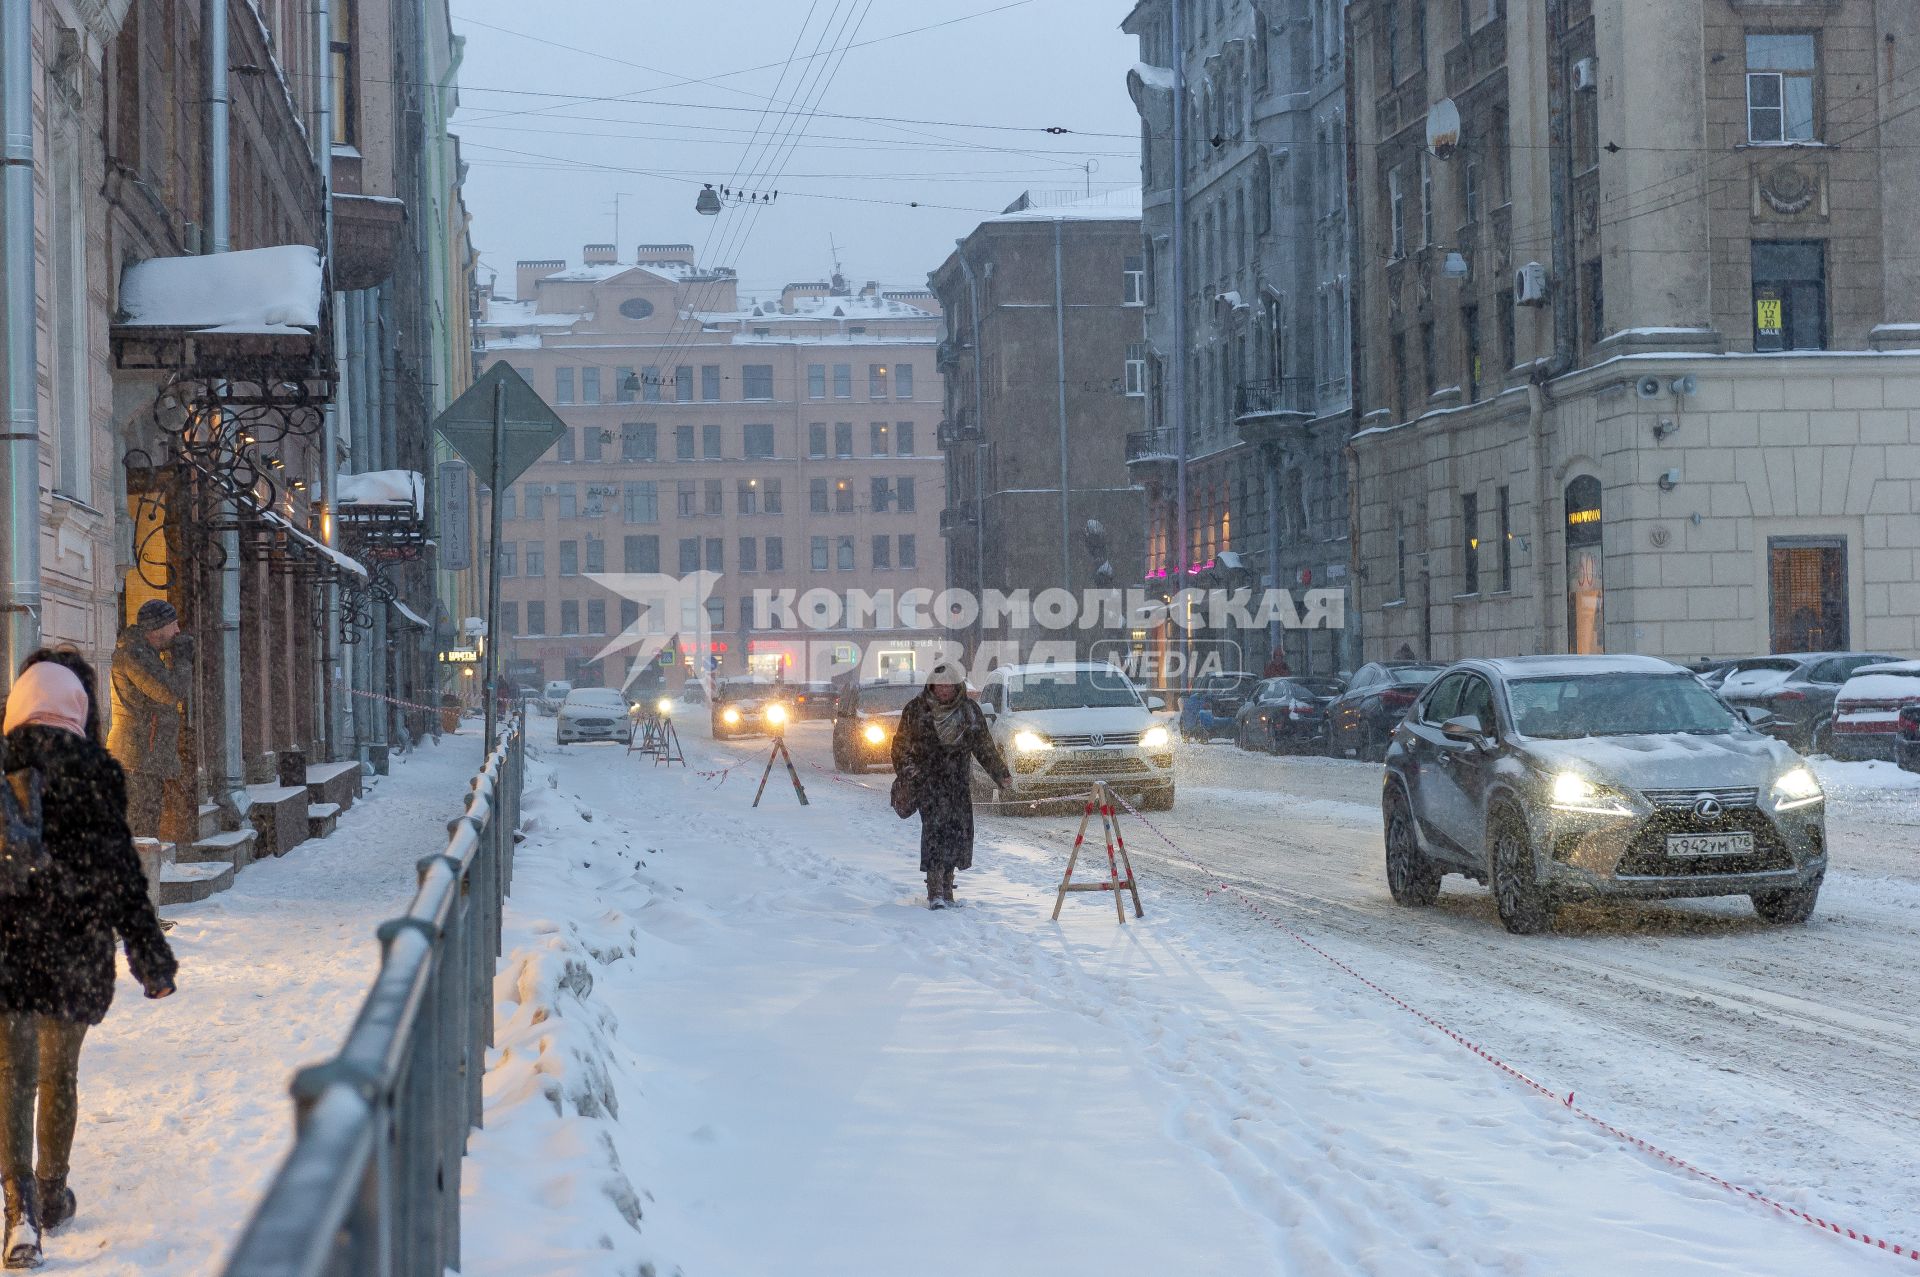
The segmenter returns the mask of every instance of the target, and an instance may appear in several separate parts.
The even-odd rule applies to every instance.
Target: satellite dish
[[[1462,125],[1459,109],[1452,99],[1446,98],[1430,106],[1426,126],[1426,147],[1438,158],[1444,160],[1449,159],[1459,145]]]

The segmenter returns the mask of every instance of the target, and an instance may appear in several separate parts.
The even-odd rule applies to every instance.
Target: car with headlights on
[[[1433,903],[1444,874],[1459,873],[1488,885],[1506,929],[1524,935],[1548,930],[1563,901],[1747,895],[1763,920],[1802,923],[1812,914],[1827,866],[1824,793],[1805,761],[1786,744],[1759,731],[1683,668],[1645,656],[1539,656],[1457,662],[1432,681],[1395,731],[1386,758],[1383,795],[1387,883],[1394,901],[1418,907]]]
[[[975,763],[973,777],[975,800],[1017,804],[1084,797],[1097,780],[1144,808],[1170,810],[1175,798],[1174,752],[1170,732],[1154,715],[1165,706],[1159,697],[1146,698],[1120,668],[1104,663],[1050,663],[996,668],[981,689],[980,702],[1012,780],[1008,790],[998,790]]]
[[[714,689],[710,704],[712,736],[717,740],[748,736],[777,734],[792,720],[792,709],[788,699],[789,686],[760,678],[737,678],[718,681]]]
[[[923,689],[920,683],[897,680],[880,680],[845,687],[838,693],[838,706],[833,726],[832,755],[835,768],[843,772],[861,773],[876,765],[890,768],[892,742],[897,730],[902,709]]]
[[[556,742],[560,744],[588,740],[609,740],[626,741],[630,733],[627,701],[619,690],[608,688],[575,688],[568,692],[556,711]]]

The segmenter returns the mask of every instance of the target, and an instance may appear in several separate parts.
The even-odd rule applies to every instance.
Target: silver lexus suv
[[[1402,905],[1430,905],[1445,873],[1458,873],[1490,885],[1505,928],[1524,935],[1550,929],[1559,903],[1570,900],[1748,895],[1760,917],[1775,923],[1803,923],[1812,913],[1827,864],[1824,793],[1806,763],[1788,746],[1757,731],[1684,669],[1646,657],[1545,656],[1459,662],[1434,679],[1397,728],[1387,754],[1383,798],[1387,878],[1392,897]]]

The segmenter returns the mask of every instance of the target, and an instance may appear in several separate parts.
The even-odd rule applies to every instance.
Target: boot
[[[942,871],[936,868],[926,872],[928,909],[937,910],[945,907],[944,882]]]
[[[955,887],[955,868],[950,866],[945,869],[942,884],[942,898],[946,905],[951,906],[955,903],[954,891]]]
[[[5,1225],[4,1246],[0,1250],[0,1260],[8,1270],[38,1268],[42,1262],[41,1235],[34,1194],[34,1182],[31,1178],[10,1179],[3,1182],[5,1202]]]
[[[73,1190],[68,1186],[64,1176],[56,1179],[35,1178],[35,1195],[40,1214],[40,1224],[44,1232],[52,1232],[73,1218],[77,1210],[77,1202]]]

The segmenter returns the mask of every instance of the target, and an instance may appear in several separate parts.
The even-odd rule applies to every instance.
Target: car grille
[[[1792,857],[1770,820],[1752,807],[1743,810],[1730,809],[1717,820],[1705,820],[1686,813],[1662,810],[1649,818],[1632,839],[1614,870],[1617,877],[1683,877],[1757,873],[1792,869]],[[1752,832],[1755,850],[1751,855],[1686,858],[1669,857],[1664,840],[1670,834],[1741,832]]]
[[[614,720],[605,718],[579,718],[571,721],[571,725],[582,728],[599,728],[613,726]]]
[[[1055,734],[1050,738],[1057,748],[1077,748],[1100,747],[1111,748],[1135,746],[1139,743],[1140,733],[1136,732],[1106,734],[1102,736],[1102,744],[1097,747],[1091,734]]]
[[[1047,772],[1048,777],[1073,776],[1113,776],[1145,773],[1149,770],[1145,761],[1138,757],[1118,759],[1093,759],[1077,758],[1070,755],[1057,757]]]
[[[1690,811],[1700,799],[1711,798],[1728,810],[1757,808],[1759,792],[1756,787],[1717,789],[1647,789],[1640,792],[1657,809]]]

